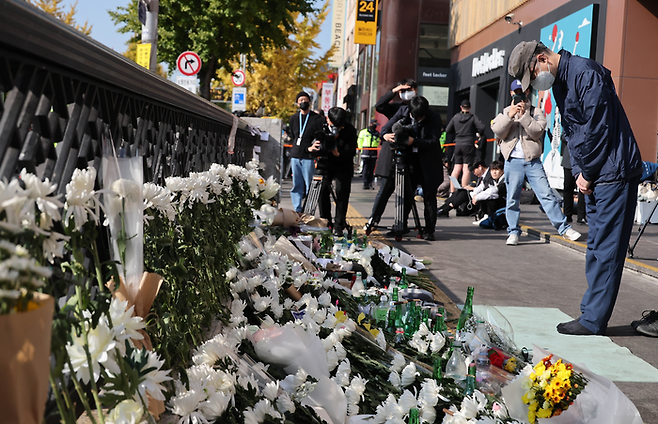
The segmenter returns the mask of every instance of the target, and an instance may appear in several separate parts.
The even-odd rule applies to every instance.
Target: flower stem
[[[64,390],[63,389],[61,395],[57,385],[57,384],[51,369],[49,372],[49,379],[52,390],[55,396],[56,403],[60,414],[60,418],[62,419],[64,423],[71,424],[76,424],[76,419],[74,415],[72,415],[73,411],[69,396],[68,397],[68,391]],[[62,401],[62,394],[64,398]]]
[[[88,416],[92,423],[92,424],[96,424],[96,420],[95,420],[88,401],[85,394],[83,389],[76,377],[73,368],[71,361],[70,363],[70,358],[67,358],[67,363],[71,372],[71,379],[78,394],[80,398],[80,402],[81,402]]]
[[[93,256],[95,270],[99,288],[101,292],[105,289],[105,285],[103,279],[102,272],[100,266],[100,260],[96,240],[93,240],[90,247],[91,247],[92,256]]]

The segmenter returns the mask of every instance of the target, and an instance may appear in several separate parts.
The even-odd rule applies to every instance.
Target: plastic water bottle
[[[461,347],[460,343],[456,342],[453,345],[453,351],[451,356],[448,361],[444,375],[446,377],[452,378],[457,381],[462,381],[466,379],[467,369],[465,361],[465,357],[463,356]]]
[[[352,296],[357,298],[361,296],[365,290],[361,275],[361,272],[357,272],[356,275],[356,279],[353,285],[352,286]]]

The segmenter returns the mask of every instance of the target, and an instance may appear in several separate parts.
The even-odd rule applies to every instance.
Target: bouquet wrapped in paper
[[[569,424],[643,424],[640,415],[633,403],[609,380],[590,371],[584,366],[571,364],[551,353],[535,346],[533,352],[535,367],[528,365],[515,380],[503,389],[502,393],[509,412],[509,416],[524,423]]]

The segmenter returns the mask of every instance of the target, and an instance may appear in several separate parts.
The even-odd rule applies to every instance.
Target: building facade
[[[649,41],[658,39],[658,2],[651,0],[530,0],[526,1],[492,0],[489,8],[475,18],[467,18],[481,0],[453,0],[451,26],[452,77],[449,104],[450,115],[458,112],[458,105],[464,97],[470,99],[474,113],[487,124],[511,101],[509,89],[512,80],[507,71],[508,56],[519,41],[540,40],[548,47],[556,51],[564,49],[574,54],[595,59],[611,71],[617,91],[630,121],[644,160],[655,163],[657,157],[658,109],[658,74],[654,71],[658,65],[658,59],[648,51]],[[549,122],[544,143],[544,165],[554,188],[562,188],[559,150],[559,113],[553,105],[550,91],[533,93],[533,104],[542,106]],[[488,158],[495,158],[495,143],[489,143]],[[489,129],[488,138],[494,138]]]

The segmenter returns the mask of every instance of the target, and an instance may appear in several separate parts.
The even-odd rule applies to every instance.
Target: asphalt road
[[[457,304],[463,303],[468,286],[475,286],[475,304],[499,306],[511,306],[557,308],[574,318],[580,315],[579,304],[587,285],[584,273],[585,265],[585,241],[573,243],[560,238],[536,205],[522,204],[521,223],[529,235],[524,233],[518,246],[506,246],[507,231],[484,230],[472,224],[472,218],[460,217],[440,218],[437,224],[436,241],[430,242],[416,238],[414,231],[399,242],[387,238],[391,244],[419,257],[427,257],[433,260],[428,270],[436,280],[437,287],[450,299]],[[648,235],[641,245],[644,260],[627,261],[630,268],[625,269],[617,302],[606,334],[615,344],[628,348],[633,354],[658,369],[658,339],[644,336],[630,328],[630,322],[639,318],[645,309],[658,309],[658,276],[653,263],[658,256],[658,250],[652,236]],[[615,382],[637,407],[645,423],[658,423],[658,383],[639,383]],[[354,177],[347,221],[360,229],[370,213],[376,190],[362,190],[361,177]],[[394,204],[391,198],[381,222],[384,226],[393,224]],[[290,179],[283,183],[281,206],[290,208],[289,190],[291,186]],[[575,225],[575,229],[585,233],[586,227]],[[422,203],[417,203],[422,222]]]

